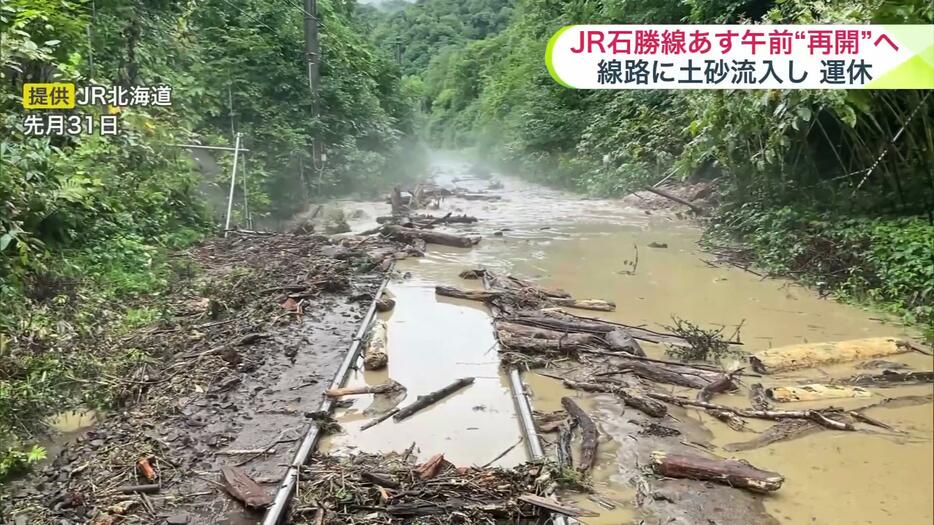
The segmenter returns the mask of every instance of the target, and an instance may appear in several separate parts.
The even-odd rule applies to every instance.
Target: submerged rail
[[[312,422],[286,473],[277,490],[272,504],[265,515],[261,525],[278,525],[287,509],[289,501],[295,490],[302,465],[306,462],[309,455],[315,448],[320,437],[320,429],[317,423]],[[361,342],[376,312],[376,304],[388,284],[389,279],[388,274],[383,280],[373,299],[356,335],[350,345],[346,355],[330,385],[332,389],[340,388],[347,378],[349,372],[359,355]],[[329,397],[325,397],[320,406],[319,411],[330,413],[334,405],[334,401]]]

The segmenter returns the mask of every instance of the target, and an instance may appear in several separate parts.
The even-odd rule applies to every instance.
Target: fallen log
[[[680,406],[691,406],[705,409],[730,412],[738,416],[744,417],[773,420],[788,419],[809,419],[830,429],[851,431],[856,430],[851,423],[833,420],[823,412],[839,414],[839,411],[804,410],[794,411],[760,410],[736,408],[705,402],[692,400],[685,398],[657,392],[648,392],[646,396]]]
[[[634,337],[621,328],[605,333],[604,340],[607,346],[613,351],[624,352],[637,356],[644,357],[646,354]]]
[[[745,421],[734,413],[730,412],[710,409],[706,411],[708,414],[724,423],[734,431],[741,432],[748,430]]]
[[[666,191],[646,185],[645,190],[668,199],[686,206],[690,208],[696,215],[704,215],[704,210],[698,206],[686,200],[676,196]]]
[[[884,370],[879,374],[860,374],[840,381],[842,384],[864,386],[886,387],[897,385],[929,383],[934,382],[934,371],[911,371],[901,372],[893,370]]]
[[[569,397],[564,397],[560,400],[562,405],[570,417],[574,419],[581,430],[581,455],[578,468],[579,472],[586,472],[593,468],[596,457],[597,442],[598,432],[595,424],[591,418]]]
[[[618,362],[619,366],[629,369],[637,376],[657,382],[699,389],[703,389],[718,379],[719,375],[715,373],[691,368],[633,359],[628,357],[620,357]]]
[[[423,396],[418,396],[416,400],[411,404],[399,410],[393,417],[396,422],[406,419],[419,411],[435,403],[474,382],[474,378],[469,377],[459,379],[439,390]]]
[[[273,499],[265,490],[239,468],[224,466],[221,470],[222,483],[226,491],[233,497],[241,502],[248,508],[261,509],[266,507],[272,503]]]
[[[765,393],[771,400],[782,403],[831,399],[872,397],[872,392],[859,387],[852,387],[832,385],[814,384],[808,384],[799,386],[781,386],[768,388]]]
[[[450,286],[438,285],[435,288],[435,293],[442,296],[484,302],[490,302],[503,296],[507,292],[494,290],[466,290]]]
[[[740,370],[735,371],[723,374],[715,380],[702,388],[700,392],[699,391],[696,398],[700,401],[710,401],[715,394],[736,390],[736,386],[733,380],[733,376]]]
[[[511,321],[524,324],[531,324],[557,330],[573,332],[587,332],[599,334],[606,334],[620,328],[636,339],[649,342],[669,344],[682,347],[689,346],[685,340],[677,335],[657,332],[648,329],[579,316],[555,309],[546,309],[533,313],[524,313],[514,316]]]
[[[430,243],[458,247],[470,247],[476,245],[480,240],[480,236],[468,236],[435,231],[433,230],[420,230],[394,225],[384,225],[381,229],[383,235],[402,242],[410,243],[417,239]]]
[[[382,320],[376,320],[371,331],[370,336],[364,348],[363,355],[364,368],[367,370],[375,370],[383,368],[388,364],[388,330],[386,322]]]
[[[351,387],[346,387],[326,390],[325,395],[333,398],[351,395],[378,394],[382,394],[393,393],[406,390],[404,386],[393,380],[388,382],[375,385],[363,385]]]
[[[653,451],[650,464],[653,471],[658,474],[669,477],[691,479],[716,482],[738,488],[759,492],[769,492],[778,490],[782,486],[784,479],[780,474],[759,469],[744,461],[710,458],[690,455],[672,454],[660,451]]]
[[[877,337],[864,339],[835,342],[796,344],[762,351],[748,357],[755,372],[767,374],[784,371],[886,356],[907,352],[912,350],[904,341],[889,337]]]
[[[360,430],[362,431],[370,428],[388,419],[397,413],[400,409],[395,408],[361,426]]]
[[[733,452],[751,450],[763,447],[778,442],[787,441],[822,431],[823,427],[810,420],[800,419],[783,419],[773,425],[753,439],[746,441],[727,444],[723,448],[728,451]]]
[[[553,297],[548,296],[548,300],[557,305],[572,308],[608,312],[615,311],[616,307],[615,302],[596,299],[578,299]]]
[[[599,517],[598,513],[592,512],[561,504],[553,500],[529,493],[521,495],[517,499],[520,501],[543,508],[550,511],[573,517]]]
[[[507,331],[497,331],[497,337],[502,347],[520,352],[533,354],[540,353],[546,354],[553,353],[567,354],[588,347],[593,344],[590,334],[570,334],[554,339],[547,339],[516,335]]]
[[[667,413],[667,408],[664,404],[652,399],[643,396],[635,391],[618,386],[606,383],[583,382],[564,379],[562,381],[565,386],[572,389],[590,392],[599,392],[612,393],[621,399],[625,405],[636,409],[652,417],[664,417]]]

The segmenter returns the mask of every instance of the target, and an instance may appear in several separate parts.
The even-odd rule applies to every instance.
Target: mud
[[[322,400],[322,396],[345,353],[383,276],[377,266],[398,247],[368,242],[369,251],[350,249],[321,236],[299,235],[232,237],[207,243],[191,254],[191,261],[201,268],[192,282],[180,283],[165,302],[174,314],[165,322],[130,335],[128,341],[151,357],[127,378],[113,379],[113,386],[126,390],[127,406],[108,414],[88,431],[60,436],[74,439],[55,443],[62,450],[41,472],[12,486],[3,515],[10,524],[47,524],[85,523],[110,517],[122,517],[121,523],[256,523],[261,515],[246,511],[220,488],[217,477],[221,467],[237,465],[272,492]],[[148,458],[159,477],[154,481],[145,479],[135,465],[139,458]],[[161,487],[147,494],[123,494],[121,487],[154,483]],[[81,428],[89,418],[73,416],[58,418],[73,429]],[[234,453],[255,449],[269,453]]]

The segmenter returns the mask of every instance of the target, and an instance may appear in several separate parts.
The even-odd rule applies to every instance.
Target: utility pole
[[[320,86],[320,52],[316,0],[304,0],[304,11],[305,47],[308,79],[312,100],[312,112],[316,122],[320,116],[319,94]],[[323,160],[319,156],[319,145],[317,139],[313,137],[311,151],[312,165],[321,170]]]
[[[316,108],[319,88],[319,62],[320,54],[318,34],[318,25],[316,7],[316,0],[304,0],[304,11],[305,47],[309,85]]]

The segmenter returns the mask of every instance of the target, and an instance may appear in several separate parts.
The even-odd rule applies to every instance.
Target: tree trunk
[[[429,230],[418,230],[395,225],[386,225],[382,227],[382,232],[389,237],[404,242],[411,242],[415,239],[420,239],[428,243],[438,244],[457,247],[470,247],[478,243],[480,239],[478,236],[467,236]]]
[[[474,378],[461,378],[441,389],[424,396],[420,396],[411,404],[399,410],[392,418],[398,422],[411,416],[421,410],[437,402],[460,389],[474,383]]]
[[[774,472],[761,470],[743,461],[707,458],[698,456],[673,454],[657,451],[652,453],[651,467],[655,473],[665,476],[717,482],[737,488],[745,489],[757,492],[768,492],[778,490],[781,486],[784,480],[783,476]]]
[[[889,337],[880,337],[847,341],[798,344],[765,350],[750,356],[750,363],[757,372],[766,374],[830,364],[848,362],[891,355],[910,351],[910,347],[902,341]]]
[[[872,393],[860,387],[851,387],[832,385],[812,384],[797,386],[785,386],[773,387],[766,390],[768,397],[774,401],[782,403],[828,399],[838,399],[871,397]]]
[[[365,370],[375,370],[383,368],[388,364],[388,329],[385,321],[380,320],[376,320],[371,331],[370,337],[365,346],[363,354],[364,366]]]
[[[581,446],[581,455],[578,467],[578,471],[587,472],[593,467],[596,458],[597,440],[598,432],[595,424],[591,418],[569,397],[563,397],[560,402],[568,414],[576,421],[581,430],[582,439]]]

